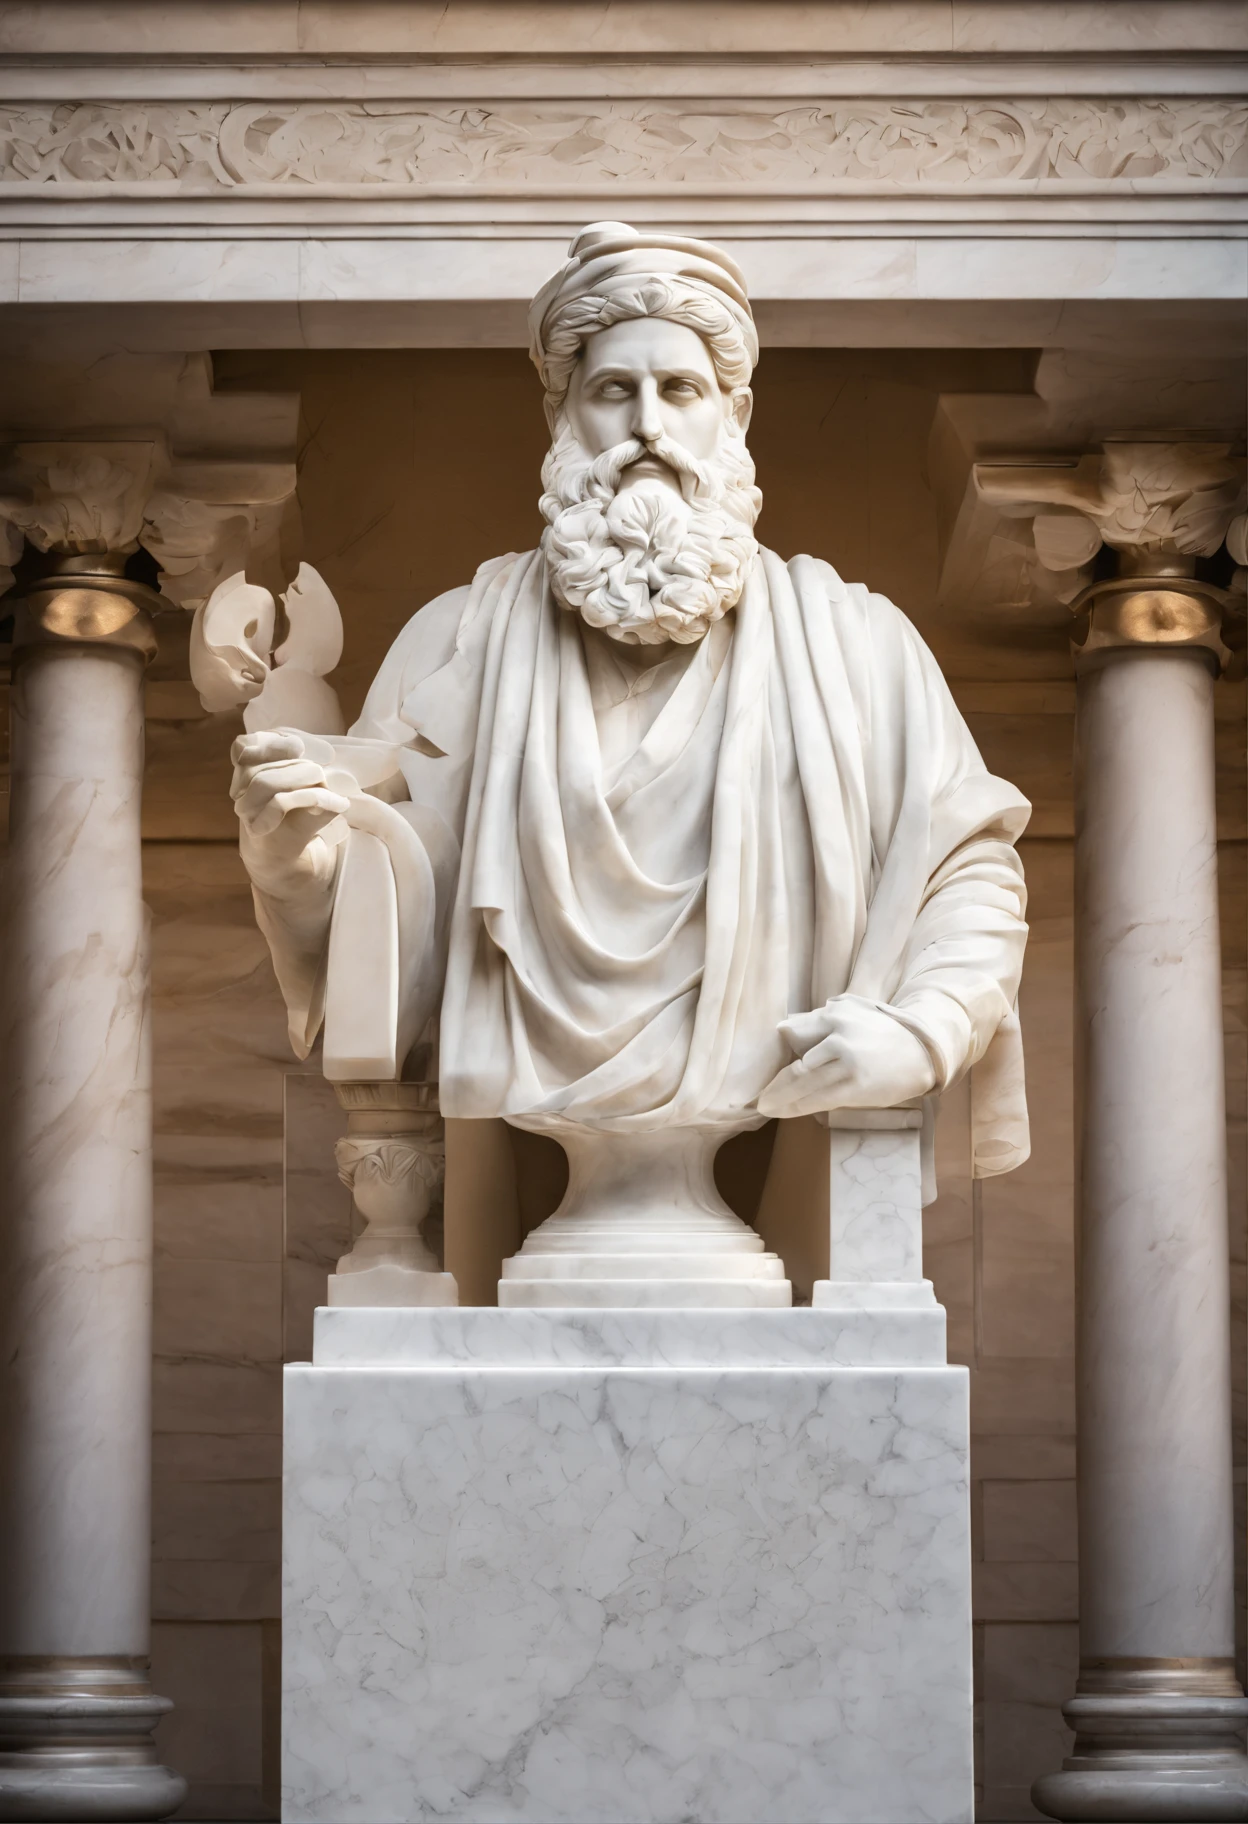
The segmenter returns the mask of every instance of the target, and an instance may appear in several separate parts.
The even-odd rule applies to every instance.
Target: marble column
[[[1168,527],[1102,519],[1103,536],[1118,549],[1117,575],[1084,591],[1078,673],[1076,893],[1079,1157],[1078,1439],[1081,1667],[1077,1693],[1064,1711],[1077,1739],[1062,1769],[1037,1781],[1034,1802],[1057,1819],[1248,1819],[1248,1762],[1242,1748],[1248,1706],[1235,1675],[1226,1149],[1216,845],[1213,692],[1225,653],[1219,631],[1225,596],[1195,577],[1195,536],[1184,538],[1181,511]],[[1229,512],[1203,529],[1204,549],[1220,541]]]
[[[92,503],[65,493],[74,468],[44,471],[57,511],[35,501],[25,525],[49,549],[43,574],[6,601],[16,612],[12,721],[12,811],[3,992],[4,1130],[0,1386],[0,1819],[155,1819],[169,1814],[185,1797],[185,1781],[158,1764],[151,1731],[170,1705],[152,1692],[148,1677],[151,1285],[151,1111],[146,929],[140,845],[144,667],[155,647],[150,614],[161,598],[124,576],[125,550],[136,534],[146,472],[139,445],[122,461],[98,455],[115,495],[78,536]]]

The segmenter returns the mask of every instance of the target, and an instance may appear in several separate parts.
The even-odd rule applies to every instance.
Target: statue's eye
[[[700,396],[700,391],[693,381],[682,379],[668,382],[666,390],[669,395],[681,399],[696,398]]]
[[[599,396],[604,399],[613,400],[623,399],[631,396],[632,389],[625,382],[618,380],[607,380],[599,389]]]

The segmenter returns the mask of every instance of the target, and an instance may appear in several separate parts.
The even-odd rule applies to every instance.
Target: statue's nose
[[[664,432],[660,414],[657,388],[652,381],[638,389],[634,423],[634,434],[641,440],[649,443],[659,438]]]

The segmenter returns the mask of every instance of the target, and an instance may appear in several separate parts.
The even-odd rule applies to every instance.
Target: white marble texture
[[[339,1272],[328,1276],[327,1299],[329,1307],[375,1308],[380,1307],[452,1307],[458,1303],[458,1291],[454,1276],[448,1273],[415,1268],[391,1261],[348,1272]]]
[[[259,335],[291,336],[290,305],[356,306],[378,302],[427,303],[442,311],[450,340],[463,310],[479,318],[482,305],[511,306],[507,343],[520,341],[521,300],[559,254],[560,240],[534,238],[494,226],[491,234],[404,243],[393,238],[262,239],[221,235],[200,239],[182,227],[174,239],[22,239],[14,242],[5,301],[25,303],[261,304]],[[1248,243],[1216,221],[1195,223],[1173,239],[1113,232],[1057,237],[1049,224],[1014,224],[1010,235],[957,233],[930,239],[890,232],[887,221],[866,237],[832,229],[819,234],[740,242],[759,298],[771,303],[900,301],[1070,299],[1243,299],[1248,288]]]
[[[349,1325],[364,1353],[363,1328],[407,1331],[406,1365],[287,1369],[283,1813],[289,1823],[366,1824],[446,1817],[492,1824],[618,1824],[969,1821],[972,1815],[970,1622],[966,1375],[962,1369],[846,1369],[811,1361],[799,1333],[820,1327],[818,1312],[734,1315],[733,1338],[771,1326],[769,1365],[729,1365],[709,1346],[702,1366],[555,1366],[554,1351],[582,1352],[595,1324],[604,1325],[603,1357],[633,1352],[639,1322],[679,1325],[687,1314],[465,1313],[322,1313],[317,1356]],[[527,1367],[497,1365],[507,1327],[549,1328]]]
[[[743,272],[732,255],[708,242],[608,221],[584,227],[530,306],[531,345],[553,441],[542,471],[540,547],[490,562],[414,616],[388,653],[351,735],[334,744],[290,730],[249,733],[234,748],[240,842],[301,1057],[325,1022],[324,1069],[334,1079],[395,1078],[436,1016],[441,1111],[454,1119],[498,1118],[559,1139],[570,1156],[567,1198],[503,1268],[499,1302],[514,1306],[779,1306],[791,1302],[783,1265],[725,1205],[712,1182],[715,1146],[767,1118],[908,1105],[956,1080],[974,1058],[997,1088],[975,1158],[984,1175],[1016,1166],[1028,1152],[1021,1047],[1014,1009],[1025,938],[1021,868],[1014,847],[1030,809],[1018,792],[986,771],[928,649],[894,606],[808,557],[783,562],[753,538],[761,500],[746,442],[758,339]],[[886,1221],[890,1239],[874,1272],[865,1265],[870,1209],[846,1230],[847,1278],[906,1279],[918,1238],[908,1218]]]
[[[138,650],[62,642],[19,650],[12,685],[12,785],[2,1017],[4,1245],[0,1268],[0,1696],[0,1818],[166,1817],[186,1796],[186,1781],[156,1764],[151,1732],[170,1705],[152,1693],[146,1674],[149,1639],[152,1288],[151,1035],[147,1011],[148,933],[141,878],[142,656]],[[119,468],[99,456],[96,477]],[[72,527],[73,500],[57,503]]]
[[[226,577],[195,611],[190,644],[190,671],[204,709],[211,713],[243,707],[244,727],[249,731],[294,727],[313,733],[340,735],[344,725],[339,699],[324,677],[338,665],[343,648],[343,628],[339,606],[320,573],[301,561],[294,582],[281,596],[286,634],[275,651],[276,604],[270,591],[247,581],[243,570]]]
[[[1207,654],[1124,650],[1079,679],[1079,1015],[1084,1056],[1080,1454],[1082,1650],[1084,1657],[1231,1656],[1234,1652],[1226,1158],[1213,752],[1213,680]]]
[[[1064,1715],[1077,1734],[1072,1753],[1033,1787],[1034,1802],[1050,1816],[1073,1819],[1248,1818],[1248,1764],[1242,1742],[1248,1707],[1236,1678],[1226,1159],[1213,732],[1213,659],[1205,650],[1170,651],[1121,645],[1085,662],[1080,674],[1077,731],[1079,824],[1076,850],[1083,1120],[1080,1179],[1079,1423],[1080,1681]]]
[[[724,1130],[689,1127],[626,1135],[588,1129],[564,1129],[560,1137],[569,1160],[569,1188],[558,1210],[529,1235],[517,1254],[504,1262],[497,1300],[502,1307],[557,1307],[780,1308],[792,1305],[792,1290],[778,1255],[766,1250],[759,1234],[731,1211],[716,1189],[712,1167]]]
[[[842,1110],[829,1117],[828,1151],[829,1279],[814,1282],[812,1302],[816,1308],[919,1310],[936,1305],[933,1287],[923,1276],[922,1208],[923,1204],[922,1115],[918,1110],[859,1111],[863,1126],[854,1125],[855,1111]]]
[[[318,1368],[428,1365],[494,1367],[556,1366],[571,1368],[652,1367],[675,1369],[718,1367],[945,1366],[945,1313],[940,1306],[916,1312],[784,1310],[502,1310],[490,1307],[465,1307],[454,1311],[320,1308],[315,1315],[314,1363]]]
[[[145,1656],[148,1637],[151,1293],[151,1107],[146,922],[142,896],[139,821],[142,760],[142,660],[136,652],[68,646],[25,653],[16,666],[13,696],[13,789],[4,1008],[6,1245],[0,1282],[0,1309],[7,1346],[0,1361],[0,1653]]]

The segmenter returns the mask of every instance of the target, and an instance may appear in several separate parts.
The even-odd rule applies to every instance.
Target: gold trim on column
[[[150,1695],[150,1661],[145,1657],[115,1655],[111,1656],[19,1655],[0,1655],[0,1692],[6,1695],[70,1697]]]
[[[104,647],[133,651],[147,664],[157,650],[152,616],[168,606],[157,591],[124,575],[125,555],[112,553],[78,555],[58,554],[51,557],[47,571],[11,592],[5,601],[15,612],[14,657],[31,648]]]
[[[1080,1695],[1141,1694],[1243,1698],[1232,1658],[1195,1657],[1185,1658],[1097,1657],[1084,1660],[1081,1664],[1077,1689]]]
[[[1094,582],[1072,603],[1072,611],[1079,619],[1079,627],[1072,641],[1077,660],[1096,654],[1128,649],[1180,650],[1194,649],[1208,652],[1220,673],[1232,657],[1222,638],[1223,615],[1231,600],[1225,591],[1192,576],[1130,574]]]

